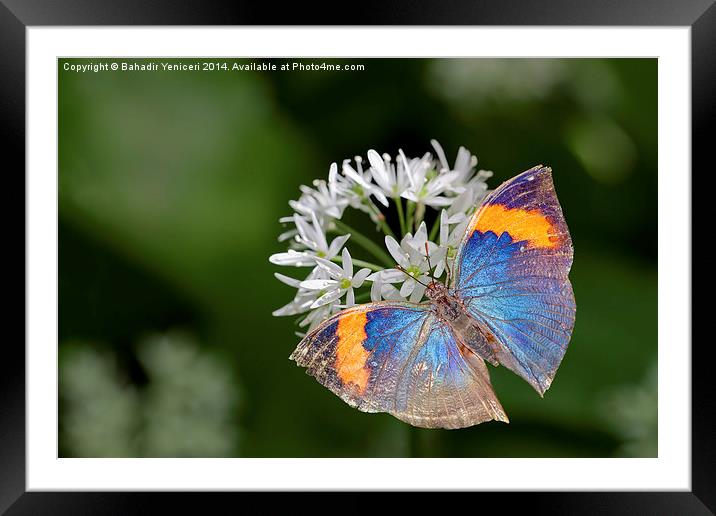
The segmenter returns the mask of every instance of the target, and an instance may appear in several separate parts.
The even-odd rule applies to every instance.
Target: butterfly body
[[[387,412],[412,425],[431,428],[462,428],[490,420],[509,421],[493,390],[485,362],[506,367],[527,381],[541,396],[549,388],[567,348],[574,323],[575,303],[568,274],[572,261],[572,243],[553,186],[550,168],[537,166],[503,184],[487,197],[470,221],[453,263],[456,277],[446,285],[433,280],[426,290],[427,302],[378,301],[345,309],[318,325],[301,342],[290,357],[348,404],[365,412]]]
[[[461,344],[484,360],[495,366],[499,365],[496,356],[496,348],[491,344],[495,342],[494,336],[483,326],[470,315],[463,301],[453,292],[440,282],[432,281],[426,289],[426,296],[430,299],[431,309],[437,318],[450,326],[454,333],[459,339]]]

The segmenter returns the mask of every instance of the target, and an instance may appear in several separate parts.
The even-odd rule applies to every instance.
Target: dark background
[[[59,69],[59,235],[60,456],[574,456],[656,456],[656,352],[657,60],[363,60],[362,72],[108,72],[80,74]],[[460,431],[416,430],[386,415],[366,415],[348,407],[286,359],[297,343],[292,320],[272,318],[271,311],[290,300],[291,290],[274,280],[267,256],[280,250],[278,217],[291,213],[286,201],[298,197],[298,186],[326,176],[329,163],[374,149],[395,154],[400,146],[411,156],[430,150],[429,138],[440,140],[451,162],[459,145],[467,146],[480,160],[478,167],[495,171],[490,187],[539,162],[550,166],[576,249],[572,278],[578,310],[572,342],[550,391],[541,400],[525,382],[501,368],[491,370],[494,387],[511,419],[510,425],[491,423]]]

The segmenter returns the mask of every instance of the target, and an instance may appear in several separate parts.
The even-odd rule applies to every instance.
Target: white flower
[[[308,330],[311,330],[331,315],[341,309],[337,304],[326,304],[312,310],[312,306],[322,293],[318,290],[308,289],[301,286],[302,281],[307,281],[324,279],[328,277],[328,273],[323,268],[316,266],[305,280],[301,281],[284,275],[279,273],[274,274],[277,279],[288,285],[298,289],[297,293],[292,301],[286,305],[276,310],[272,314],[275,316],[287,316],[298,315],[309,312],[298,324],[301,327],[309,326]],[[297,333],[301,338],[305,335]]]
[[[467,182],[466,189],[473,192],[472,206],[475,206],[482,202],[488,191],[486,180],[488,179],[493,175],[493,171],[480,170]]]
[[[442,222],[442,213],[446,213],[448,224],[456,224],[469,217],[475,205],[474,199],[475,197],[475,192],[471,189],[466,189],[463,192],[453,199],[453,203],[445,210],[444,208],[441,212],[441,224]]]
[[[311,306],[318,296],[318,292],[300,287],[301,280],[292,278],[279,273],[274,273],[275,278],[288,285],[298,289],[297,293],[291,302],[278,309],[273,312],[273,316],[284,316],[301,314],[309,310]],[[315,267],[305,280],[322,279],[328,275],[321,268]]]
[[[382,283],[397,283],[404,280],[399,292],[401,296],[413,302],[419,301],[422,297],[427,284],[435,277],[439,277],[444,269],[443,258],[444,254],[435,243],[428,241],[427,236],[427,228],[424,221],[414,236],[408,232],[399,244],[392,236],[385,236],[385,244],[392,257],[396,260],[397,264],[403,270],[395,269],[389,269],[384,272],[391,271],[390,275],[385,274],[378,278]],[[429,264],[436,264],[434,275],[430,269]],[[402,277],[399,276],[392,271],[402,272]]]
[[[441,207],[451,205],[452,199],[442,196],[448,189],[448,188],[458,175],[457,172],[444,171],[436,172],[429,154],[420,159],[413,159],[410,163],[400,149],[400,157],[405,167],[409,172],[408,174],[412,185],[403,193],[403,197],[416,203],[433,207]]]
[[[434,267],[432,274],[432,278],[439,278],[442,274],[444,267],[443,259],[445,253],[438,245],[428,240],[428,235],[426,223],[422,222],[414,236],[412,236],[408,233],[406,236],[406,243],[425,257],[426,262]]]
[[[450,227],[453,223],[446,210],[441,211],[440,223],[439,244],[440,249],[444,256],[443,263],[447,269],[454,272],[454,260],[459,246],[465,233],[467,226],[470,222],[470,218],[464,216],[457,221],[457,225],[450,231]]]
[[[371,301],[390,300],[401,300],[405,299],[400,294],[399,290],[392,285],[392,283],[398,283],[405,278],[405,273],[397,269],[388,269],[376,272],[370,275],[366,280],[372,282],[371,289]]]
[[[458,151],[454,167],[450,169],[444,152],[439,143],[434,139],[430,142],[437,154],[441,167],[441,171],[451,171],[455,174],[452,179],[451,183],[447,186],[447,190],[456,194],[461,194],[467,191],[472,194],[470,201],[473,206],[484,197],[487,187],[485,180],[492,176],[492,172],[483,170],[478,171],[475,175],[475,169],[478,159],[465,148],[461,146]]]
[[[307,252],[300,252],[290,249],[287,252],[274,254],[269,257],[270,262],[276,265],[288,266],[303,267],[315,265],[315,263],[311,254]]]
[[[341,218],[344,210],[348,204],[348,200],[344,198],[339,190],[337,165],[334,162],[329,169],[328,183],[324,180],[314,180],[313,185],[317,188],[314,189],[304,185],[299,186],[302,194],[298,201],[289,201],[289,204],[297,213],[309,218],[314,214],[320,218]]]
[[[398,161],[397,167],[392,164],[389,154],[384,154],[382,158],[374,149],[368,150],[368,158],[371,165],[371,169],[373,179],[386,195],[392,198],[401,197],[411,184],[408,173],[402,161]]]
[[[336,302],[345,294],[346,298],[345,308],[355,305],[355,299],[354,288],[361,287],[366,278],[370,273],[370,269],[366,268],[361,269],[354,276],[353,269],[352,259],[348,250],[344,249],[342,255],[343,268],[330,261],[320,258],[315,258],[317,264],[327,272],[329,277],[328,279],[312,279],[306,280],[300,283],[300,287],[309,290],[317,291],[320,293],[318,297],[311,306],[311,308],[316,308]]]
[[[312,224],[308,223],[300,215],[294,215],[293,219],[298,233],[295,237],[295,241],[302,246],[308,249],[302,251],[298,251],[291,249],[284,253],[278,253],[270,256],[269,261],[277,265],[291,265],[299,267],[310,266],[315,265],[314,257],[325,258],[329,260],[336,256],[341,250],[350,236],[350,234],[338,236],[328,246],[324,228],[319,222],[315,214],[311,214]]]
[[[370,168],[363,172],[362,165],[362,158],[357,156],[355,160],[358,170],[355,170],[350,164],[350,160],[344,160],[342,165],[343,177],[337,176],[338,182],[343,194],[347,198],[350,205],[355,208],[370,212],[366,210],[366,205],[369,201],[372,195],[382,204],[387,207],[388,201],[385,195],[378,186],[372,183],[372,174]]]

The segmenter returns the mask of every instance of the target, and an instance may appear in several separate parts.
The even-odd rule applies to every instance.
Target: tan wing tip
[[[499,411],[495,411],[494,415],[493,420],[505,423],[510,423],[509,419],[506,413],[502,407],[501,406]]]
[[[538,394],[539,394],[541,398],[544,398],[545,393],[550,389],[552,383],[554,378],[549,376],[546,380],[544,385],[538,384],[533,386]]]

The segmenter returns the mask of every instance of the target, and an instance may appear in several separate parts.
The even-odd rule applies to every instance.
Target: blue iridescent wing
[[[457,255],[454,291],[462,299],[470,314],[489,329],[498,343],[497,360],[530,383],[542,395],[549,388],[567,348],[574,324],[576,305],[568,275],[573,259],[572,242],[554,189],[550,167],[535,167],[502,184],[484,202],[469,224]]]
[[[426,321],[423,331],[425,336],[414,349],[412,355],[405,364],[406,373],[398,387],[396,408],[393,414],[400,419],[417,426],[432,428],[438,427],[451,429],[468,427],[490,420],[509,421],[491,386],[488,371],[482,359],[456,339],[452,329],[442,321],[431,315]]]
[[[490,385],[488,373],[483,361],[466,348],[461,348],[450,329],[430,312],[428,305],[386,301],[366,304],[343,310],[320,325],[301,341],[291,357],[311,375],[350,405],[366,412],[386,412],[412,425],[430,428],[461,428],[494,419],[508,421],[506,416]]]

